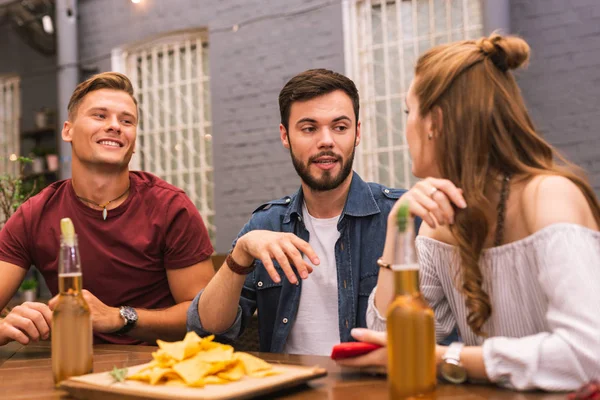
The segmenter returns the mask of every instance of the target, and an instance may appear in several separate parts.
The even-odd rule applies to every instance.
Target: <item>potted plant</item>
[[[24,302],[33,302],[36,300],[38,284],[38,280],[34,278],[24,279],[18,291],[21,293],[23,303]]]
[[[37,185],[36,180],[28,187],[24,187],[23,181],[21,177],[23,173],[24,166],[29,163],[31,163],[31,159],[24,157],[18,157],[13,161],[20,163],[20,173],[17,175],[4,174],[0,176],[0,230],[4,225],[4,224],[17,209],[24,202],[35,193]]]

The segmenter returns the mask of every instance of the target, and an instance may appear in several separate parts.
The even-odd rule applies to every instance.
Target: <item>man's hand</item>
[[[90,309],[94,332],[103,333],[109,333],[116,332],[124,326],[124,321],[120,314],[119,309],[115,307],[110,307],[106,305],[90,292],[83,288],[82,293],[83,297]],[[50,309],[54,310],[58,303],[58,295],[50,300],[49,305]]]
[[[49,307],[42,303],[27,302],[15,307],[4,319],[0,320],[0,346],[4,345],[12,341],[16,341],[24,345],[28,344],[31,341],[36,341],[48,339],[51,327],[52,313]]]
[[[314,265],[318,265],[320,261],[311,246],[305,241],[291,233],[274,232],[265,230],[255,230],[247,233],[238,239],[232,255],[233,259],[239,264],[244,265],[250,265],[255,258],[261,260],[265,268],[274,282],[280,282],[281,278],[276,271],[272,260],[274,259],[278,262],[290,283],[294,284],[298,283],[296,276],[292,268],[292,264],[303,279],[307,278],[309,274],[313,271],[312,266],[304,261],[301,252],[305,254],[311,261]]]

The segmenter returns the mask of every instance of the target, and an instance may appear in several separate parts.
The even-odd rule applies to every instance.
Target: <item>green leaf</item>
[[[122,368],[120,369],[115,366],[114,366],[112,371],[108,373],[114,378],[116,382],[123,382],[125,379],[127,375],[128,369],[126,368]]]

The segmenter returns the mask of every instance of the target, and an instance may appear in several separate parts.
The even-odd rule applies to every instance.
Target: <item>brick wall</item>
[[[110,69],[110,53],[113,48],[149,38],[169,31],[203,27],[209,29],[210,72],[212,97],[213,139],[217,238],[217,252],[227,251],[231,243],[254,209],[262,203],[297,190],[300,182],[291,164],[288,151],[284,150],[279,140],[277,95],[285,82],[295,74],[309,68],[324,67],[344,72],[342,12],[341,1],[313,0],[203,0],[145,0],[138,5],[122,0],[84,0],[79,2],[80,24],[80,56],[84,66],[102,71]],[[239,30],[235,33],[230,27],[239,23]]]
[[[15,74],[21,77],[21,99],[22,111],[21,126],[22,130],[29,130],[34,129],[35,125],[34,119],[35,113],[44,107],[55,108],[57,103],[56,92],[56,57],[47,57],[37,52],[25,44],[23,40],[15,34],[9,24],[0,24],[0,75],[7,74]]]
[[[572,161],[585,168],[597,194],[600,193],[600,0],[511,0],[511,30],[525,38],[533,49],[529,69],[519,74],[519,82],[535,123],[548,140],[557,147]]]

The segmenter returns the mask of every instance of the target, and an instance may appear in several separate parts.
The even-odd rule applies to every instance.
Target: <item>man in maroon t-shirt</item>
[[[0,310],[9,302],[32,264],[39,269],[53,295],[57,294],[60,218],[71,217],[78,237],[83,275],[83,294],[91,310],[96,343],[134,344],[154,341],[158,338],[169,340],[180,340],[186,332],[186,312],[191,300],[208,282],[214,274],[210,256],[213,251],[206,228],[197,210],[183,191],[148,173],[129,171],[128,167],[135,145],[138,111],[130,81],[122,74],[103,72],[78,85],[69,102],[69,120],[64,123],[62,139],[72,144],[72,178],[54,183],[21,206],[0,232]],[[27,303],[14,308],[6,318],[0,321],[0,346],[14,340],[24,344],[46,338],[50,335],[52,309],[56,302],[56,296],[49,304]]]

